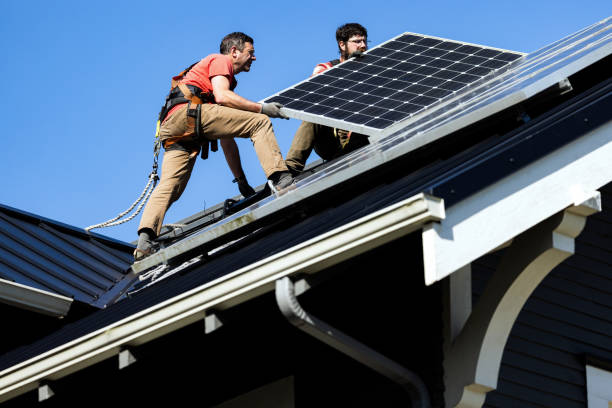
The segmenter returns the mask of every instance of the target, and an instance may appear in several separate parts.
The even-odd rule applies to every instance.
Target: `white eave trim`
[[[36,388],[41,381],[57,379],[119,353],[121,347],[139,345],[204,318],[206,310],[211,308],[222,309],[238,304],[272,290],[277,279],[297,273],[314,273],[419,229],[427,223],[438,221],[444,218],[444,206],[442,200],[421,193],[410,198],[352,222],[248,266],[147,309],[115,323],[0,372],[0,402]]]
[[[428,225],[423,231],[423,253],[426,284],[430,285],[442,279],[473,261],[494,250],[535,225],[570,206],[578,205],[596,196],[596,190],[612,181],[612,120],[477,193],[448,208],[445,219],[441,223]]]
[[[0,302],[8,304],[24,309],[56,317],[64,317],[68,312],[72,303],[73,299],[61,295],[2,279],[0,279]]]

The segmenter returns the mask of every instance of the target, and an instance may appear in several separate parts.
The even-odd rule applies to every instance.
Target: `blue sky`
[[[151,169],[155,120],[169,87],[170,78],[195,61],[217,51],[221,38],[231,31],[242,31],[254,37],[257,60],[249,73],[238,74],[237,94],[258,101],[309,76],[315,64],[338,57],[334,36],[336,27],[346,22],[358,22],[367,27],[371,47],[406,31],[529,53],[612,14],[612,5],[609,0],[562,1],[414,1],[246,2],[76,1],[34,1],[4,0],[0,2],[0,71],[3,81],[1,105],[2,145],[0,203],[82,228],[106,220],[127,208],[141,193]],[[165,222],[174,222],[239,193],[220,151],[204,162],[199,159],[185,194],[168,212]],[[246,175],[253,187],[266,181],[249,140],[238,140]],[[272,120],[282,153],[286,154],[299,121]],[[125,241],[135,240],[139,217],[125,225],[94,231]]]

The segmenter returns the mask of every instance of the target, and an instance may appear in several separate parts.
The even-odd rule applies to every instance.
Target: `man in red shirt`
[[[320,157],[326,160],[330,160],[368,144],[367,136],[343,130],[307,122],[302,122],[295,135],[285,161],[290,171],[295,175],[303,171],[306,162],[313,148]],[[312,75],[316,75],[348,59],[357,52],[365,52],[367,48],[367,30],[358,23],[348,23],[339,27],[336,32],[336,38],[341,58],[324,63],[320,63],[315,67]]]
[[[277,103],[263,104],[254,102],[240,96],[233,91],[237,84],[234,76],[242,72],[248,72],[255,57],[252,38],[243,33],[230,33],[221,41],[220,54],[211,54],[191,67],[180,80],[176,92],[188,99],[195,95],[201,110],[195,120],[193,114],[195,106],[190,103],[180,103],[169,110],[161,125],[160,135],[165,151],[163,159],[161,180],[153,192],[144,210],[138,230],[139,238],[134,257],[137,261],[151,254],[153,241],[159,234],[165,214],[172,203],[180,197],[187,184],[198,154],[203,147],[207,151],[209,141],[220,141],[226,160],[244,196],[254,192],[247,182],[241,165],[239,153],[234,137],[250,138],[264,172],[274,190],[283,189],[292,183],[292,178],[286,166],[277,143],[269,117],[287,118],[280,110],[281,105]]]

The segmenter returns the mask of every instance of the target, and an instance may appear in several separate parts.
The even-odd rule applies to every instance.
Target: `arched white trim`
[[[487,392],[496,388],[502,355],[513,324],[528,298],[548,273],[564,260],[574,253],[574,239],[584,228],[587,216],[601,210],[599,192],[581,205],[571,207],[551,217],[515,238],[512,244],[506,251],[498,268],[490,280],[462,330],[451,347],[445,361],[445,372],[446,388],[445,399],[447,407],[468,408],[479,408],[483,405]]]

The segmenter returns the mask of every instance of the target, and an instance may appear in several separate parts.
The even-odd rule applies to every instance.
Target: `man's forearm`
[[[232,173],[235,178],[239,178],[244,176],[244,172],[241,165],[241,161],[238,147],[234,139],[220,139],[220,143],[222,148],[228,165]]]
[[[230,90],[225,90],[215,94],[215,101],[219,104],[223,106],[234,108],[257,113],[261,113],[261,104],[244,98]]]

